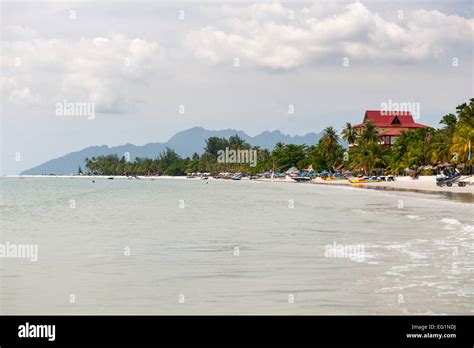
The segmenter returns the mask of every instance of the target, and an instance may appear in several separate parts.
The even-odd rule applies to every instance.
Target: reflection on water
[[[352,314],[393,313],[474,313],[474,240],[473,205],[410,192],[380,192],[342,187],[237,181],[159,180],[97,180],[94,184],[87,179],[34,178],[22,179],[1,179],[1,243],[36,243],[39,249],[38,262],[9,258],[0,258],[0,308],[2,313],[151,313],[155,314],[258,313]],[[343,254],[327,254],[328,246],[342,246]],[[363,257],[345,257],[348,250],[363,252]]]

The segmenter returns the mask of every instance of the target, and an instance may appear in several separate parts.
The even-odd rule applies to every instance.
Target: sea
[[[474,314],[474,204],[468,200],[457,200],[443,195],[361,189],[323,185],[249,181],[182,179],[130,180],[126,179],[41,177],[0,178],[0,314],[302,314],[346,315],[363,314]]]

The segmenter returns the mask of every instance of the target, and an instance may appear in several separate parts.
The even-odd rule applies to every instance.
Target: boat
[[[363,177],[358,178],[353,178],[349,179],[349,182],[354,183],[365,183],[380,182],[381,180],[380,178],[376,177]]]
[[[307,182],[311,180],[311,177],[307,176],[294,176],[296,177],[292,177],[292,179],[298,182]]]
[[[314,172],[312,176],[308,170],[302,170],[295,174],[289,176],[294,180],[298,182],[309,182],[313,178]]]
[[[365,180],[365,182],[380,182],[381,180],[380,178],[373,176],[375,177],[368,177],[364,178]]]
[[[243,176],[242,173],[237,173],[233,174],[233,175],[229,177],[232,180],[241,180]]]
[[[365,178],[352,178],[348,179],[350,183],[363,183],[365,182]]]

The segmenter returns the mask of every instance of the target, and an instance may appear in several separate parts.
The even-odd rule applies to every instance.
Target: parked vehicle
[[[454,172],[452,173],[443,173],[437,176],[436,179],[436,184],[440,187],[444,186],[445,185],[448,187],[452,187],[453,184],[457,182],[457,183],[459,187],[463,187],[467,185],[467,182],[463,181],[465,179],[469,177],[467,176],[463,178],[461,173],[459,172]]]

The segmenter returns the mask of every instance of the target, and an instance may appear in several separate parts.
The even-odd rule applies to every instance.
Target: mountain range
[[[195,153],[202,154],[206,145],[205,142],[209,137],[223,137],[227,138],[236,134],[253,146],[258,146],[272,150],[278,142],[289,144],[300,144],[312,145],[318,142],[323,134],[309,133],[303,136],[292,136],[284,134],[280,131],[266,131],[253,137],[248,135],[242,131],[231,129],[221,130],[217,131],[213,130],[208,130],[201,127],[194,127],[177,133],[166,142],[162,143],[150,143],[140,146],[128,144],[112,147],[106,145],[98,146],[91,146],[78,151],[69,153],[61,157],[50,160],[42,164],[22,172],[21,175],[34,175],[49,174],[68,175],[77,173],[78,167],[80,166],[84,167],[84,159],[103,155],[116,154],[120,157],[127,153],[129,154],[131,160],[140,157],[155,158],[164,150],[168,147],[174,150],[183,158],[192,156]]]

